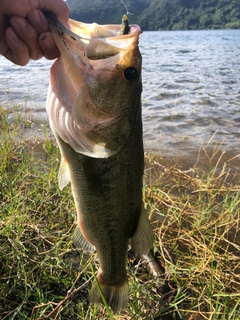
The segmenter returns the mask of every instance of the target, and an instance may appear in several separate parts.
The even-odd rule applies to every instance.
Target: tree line
[[[125,3],[129,12],[135,15],[129,15],[130,22],[139,24],[143,30],[187,30],[210,29],[240,29],[240,0],[126,0]],[[127,10],[120,0],[67,0],[71,11],[71,17],[77,20],[90,23],[95,22],[102,24],[121,23],[121,17]]]

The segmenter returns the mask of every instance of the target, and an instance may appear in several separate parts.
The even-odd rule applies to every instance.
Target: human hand
[[[36,60],[44,56],[48,59],[53,59],[59,56],[60,53],[49,30],[48,22],[41,10],[52,11],[65,26],[67,23],[69,11],[67,4],[62,0],[0,0],[0,53],[6,58],[16,64],[21,65],[26,65],[29,61],[29,59],[34,59]]]

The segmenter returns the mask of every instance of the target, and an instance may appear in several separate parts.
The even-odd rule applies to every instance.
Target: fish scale
[[[55,136],[62,156],[59,172],[59,185],[62,190],[70,181],[77,212],[78,222],[73,237],[73,241],[75,245],[85,251],[92,251],[96,249],[100,264],[97,276],[97,280],[107,302],[114,312],[118,312],[128,306],[128,284],[126,268],[126,259],[129,242],[136,256],[149,253],[153,243],[153,233],[142,200],[142,186],[144,162],[141,110],[141,57],[138,47],[139,35],[141,31],[139,27],[130,25],[128,34],[121,34],[121,26],[112,25],[100,26],[96,24],[84,24],[80,22],[69,20],[70,27],[74,32],[61,25],[52,14],[47,14],[50,27],[61,54],[51,69],[49,90],[47,103],[50,125]],[[89,297],[92,303],[102,303],[102,298],[97,285],[94,281]]]

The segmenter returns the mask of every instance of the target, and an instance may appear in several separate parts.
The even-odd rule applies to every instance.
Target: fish
[[[126,266],[127,252],[130,244],[136,257],[142,254],[148,254],[153,245],[154,237],[152,228],[145,209],[142,197],[144,162],[141,98],[142,88],[142,59],[138,45],[141,28],[136,25],[130,25],[127,33],[122,31],[122,25],[111,25],[87,24],[69,19],[68,26],[63,26],[52,13],[46,13],[52,34],[61,54],[50,69],[50,81],[46,106],[50,124],[61,153],[61,160],[58,177],[59,186],[61,190],[70,182],[77,213],[77,226],[72,238],[75,246],[87,252],[92,252],[96,250],[100,265],[97,274],[97,281],[93,282],[89,297],[90,303],[103,303],[100,290],[113,312],[117,313],[128,307],[128,280]]]

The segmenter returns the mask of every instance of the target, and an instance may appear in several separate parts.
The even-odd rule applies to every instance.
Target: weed
[[[159,277],[153,277],[148,273],[146,264],[143,260],[133,258],[129,250],[127,266],[129,282],[129,308],[113,318],[120,319],[155,319],[161,320],[174,319],[199,320],[203,319],[220,320],[240,320],[240,232],[240,190],[237,174],[229,181],[227,168],[219,162],[207,172],[200,172],[197,167],[185,171],[175,164],[165,163],[162,158],[148,154],[146,160],[144,199],[150,215],[156,238],[153,252],[158,263],[165,272]],[[0,137],[1,141],[0,156],[0,309],[0,319],[22,320],[33,319],[109,319],[109,314],[104,306],[89,305],[88,296],[92,274],[90,266],[96,271],[98,263],[95,255],[90,257],[72,247],[71,238],[75,224],[75,208],[69,186],[60,193],[57,183],[57,175],[60,157],[59,152],[44,126],[43,130],[45,137],[44,141],[22,139],[23,125],[21,117],[9,121],[9,114],[0,107]]]

